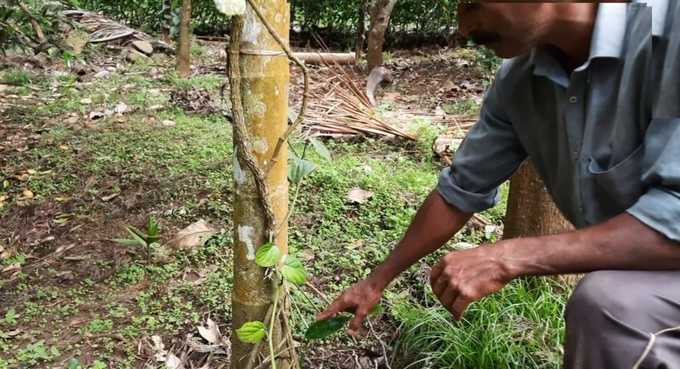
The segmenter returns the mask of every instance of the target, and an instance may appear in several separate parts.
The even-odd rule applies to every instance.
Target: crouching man
[[[369,277],[344,291],[318,318],[326,318],[343,311],[355,311],[349,333],[357,332],[370,309],[380,300],[383,291],[396,276],[423,257],[438,249],[467,223],[472,214],[494,206],[500,184],[508,179],[523,161],[530,157],[559,208],[578,230],[551,236],[508,240],[470,250],[450,252],[431,271],[431,287],[443,305],[459,320],[470,303],[501,290],[508,282],[518,277],[580,273],[588,273],[570,298],[565,317],[567,326],[564,367],[568,369],[680,368],[680,2],[676,0],[650,0],[645,3],[467,3],[459,7],[460,32],[506,59],[486,96],[478,122],[459,149],[452,166],[442,172],[437,188],[426,199],[400,243]]]

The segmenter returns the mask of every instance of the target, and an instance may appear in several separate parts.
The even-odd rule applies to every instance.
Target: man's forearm
[[[378,266],[370,276],[384,287],[388,284],[399,274],[422,258],[437,250],[465,225],[473,214],[465,213],[446,203],[439,193],[435,190],[428,197],[418,211],[405,235],[383,263]]]
[[[601,224],[577,231],[557,235],[504,241],[497,245],[501,251],[500,256],[513,277],[532,275],[545,275],[579,273],[585,273],[598,270],[680,270],[680,244],[673,242],[627,213],[625,213]]]

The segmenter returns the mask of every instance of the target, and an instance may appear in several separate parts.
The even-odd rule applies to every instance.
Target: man
[[[474,213],[494,206],[499,187],[527,157],[531,158],[560,210],[579,230],[558,235],[508,240],[474,249],[449,253],[434,266],[431,275],[432,290],[456,319],[460,319],[469,304],[503,288],[510,281],[518,277],[589,272],[572,295],[566,311],[565,368],[602,369],[625,368],[680,368],[680,6],[677,0],[651,0],[645,3],[476,3],[462,5],[458,12],[461,32],[506,59],[486,97],[479,120],[457,152],[453,165],[441,174],[439,184],[419,210],[404,237],[386,260],[366,279],[350,287],[318,317],[323,319],[344,311],[356,312],[349,331],[356,334],[369,310],[378,302],[386,286],[399,274],[421,258],[437,250],[460,229]]]

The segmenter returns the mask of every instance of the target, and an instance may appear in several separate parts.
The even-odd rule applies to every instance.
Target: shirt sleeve
[[[647,190],[640,198],[627,212],[643,223],[661,233],[671,240],[680,241],[680,118],[673,119],[657,119],[652,121],[645,136],[644,147],[644,154],[642,164],[642,181]]]
[[[444,169],[440,175],[437,189],[446,202],[462,211],[471,213],[483,211],[494,206],[498,201],[498,187],[511,176],[527,156],[510,122],[500,108],[498,77],[487,93],[482,106],[479,120],[473,127],[455,154],[452,166]]]

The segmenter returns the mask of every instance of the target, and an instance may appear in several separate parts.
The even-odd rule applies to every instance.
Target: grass
[[[61,232],[57,242],[79,242],[78,253],[93,260],[42,267],[38,275],[24,274],[10,291],[0,285],[0,293],[12,302],[0,307],[0,369],[55,367],[100,368],[108,366],[125,369],[139,366],[137,343],[154,335],[182,340],[209,315],[226,331],[231,317],[230,297],[232,288],[231,227],[232,154],[231,127],[218,115],[190,115],[169,105],[169,90],[197,87],[216,93],[224,77],[204,74],[185,81],[170,73],[157,79],[146,78],[151,66],[135,65],[126,74],[116,73],[83,87],[70,77],[55,77],[43,83],[53,84],[60,96],[53,102],[11,115],[12,122],[34,125],[41,135],[31,150],[4,158],[2,172],[9,174],[6,187],[3,179],[0,194],[8,197],[0,215],[0,224],[24,211],[19,198],[26,187],[34,193],[35,214],[56,209],[47,221]],[[326,143],[333,156],[328,162],[308,147],[307,158],[317,164],[317,170],[306,179],[290,228],[290,247],[304,262],[311,278],[330,298],[369,273],[396,244],[422,201],[436,184],[440,165],[432,157],[431,142],[442,129],[419,120],[410,127],[418,136],[417,142],[396,144],[372,139]],[[455,324],[435,300],[418,264],[402,275],[385,296],[387,311],[383,324],[400,328],[401,335],[395,343],[401,366],[443,368],[558,368],[562,330],[560,319],[567,291],[553,280],[517,280],[501,293],[474,304],[463,322]],[[124,225],[142,226],[150,214],[160,221],[162,242],[171,239],[177,230],[202,217],[221,230],[203,245],[191,250],[170,252],[162,259],[148,261],[142,251],[115,245],[108,239],[125,237]],[[292,318],[298,338],[326,303],[304,287],[292,291]],[[29,265],[52,246],[32,246],[29,241],[7,245],[15,253],[0,262],[1,269],[12,264]],[[495,236],[467,228],[439,253],[426,259],[430,264],[458,242],[491,243]],[[113,107],[123,101],[131,108],[121,122],[112,117],[86,123],[83,118],[91,111]],[[502,222],[508,187],[502,186],[503,203],[483,214],[497,224]],[[373,194],[364,204],[351,203],[345,196],[355,186]],[[460,101],[455,109],[465,113],[476,109],[475,101]],[[74,270],[76,277],[64,283],[53,276]],[[354,344],[341,335],[327,342],[337,345]],[[31,170],[26,181],[18,181],[10,174]],[[77,125],[63,123],[73,113],[80,118]],[[305,151],[303,142],[293,141],[293,149],[298,153]],[[172,128],[159,124],[166,119],[176,123]],[[11,238],[5,234],[0,226],[0,242]],[[107,202],[101,199],[112,193],[119,196]],[[78,274],[80,267],[97,272]],[[153,105],[162,105],[158,111],[147,112]],[[18,326],[23,333],[10,338]]]

